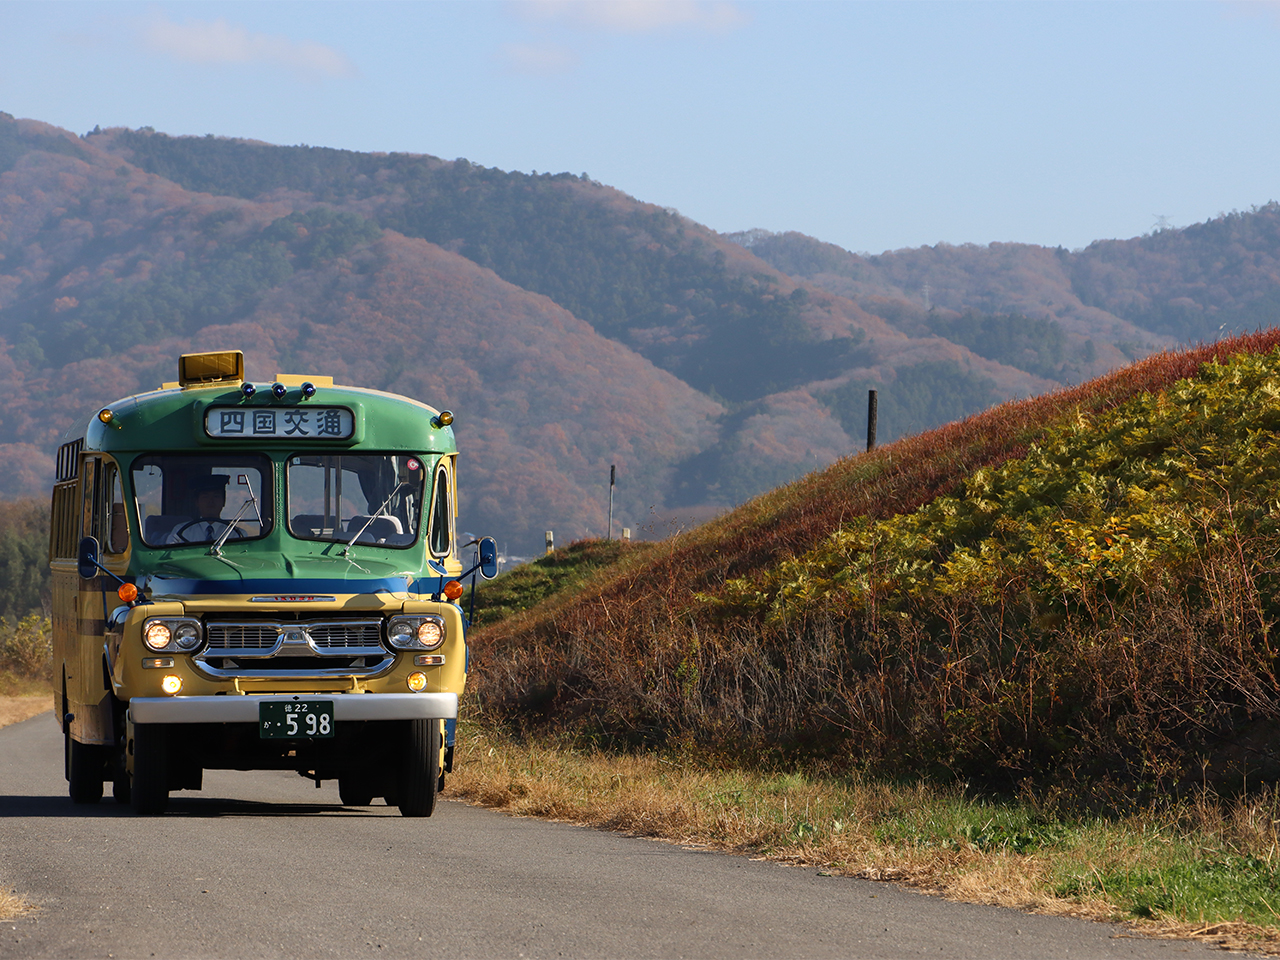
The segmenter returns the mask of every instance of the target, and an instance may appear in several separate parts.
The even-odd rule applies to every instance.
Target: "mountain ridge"
[[[280,368],[343,369],[348,379],[454,405],[496,480],[476,476],[476,512],[464,524],[510,535],[516,550],[533,552],[547,527],[571,538],[602,532],[606,468],[619,463],[621,524],[635,527],[675,509],[695,513],[724,508],[857,450],[864,443],[866,389],[881,391],[881,441],[1087,378],[1166,344],[1195,311],[1257,309],[1271,262],[1269,226],[1238,223],[1136,253],[1122,240],[1077,266],[1072,254],[1024,245],[927,248],[866,258],[798,234],[724,235],[581,175],[513,173],[425,155],[363,153],[211,137],[170,137],[152,130],[96,129],[84,136],[4,114],[0,118],[0,444],[23,457],[24,471],[0,484],[7,497],[38,492],[54,444],[76,409],[171,378],[172,354],[205,346],[245,346],[252,375],[270,377]],[[1206,252],[1221,235],[1245,248],[1250,286],[1227,289]],[[505,492],[523,473],[529,479],[516,504]],[[1108,311],[1108,307],[1145,319],[1159,331]],[[1206,262],[1179,268],[1179,255]],[[385,343],[392,329],[404,350]]]

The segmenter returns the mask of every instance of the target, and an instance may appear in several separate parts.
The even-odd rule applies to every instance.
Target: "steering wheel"
[[[186,543],[206,542],[202,530],[200,537],[196,540],[192,540],[183,535],[191,528],[199,526],[220,525],[220,528],[230,526],[230,521],[219,518],[198,518],[187,522],[178,527],[172,532],[171,537]],[[232,530],[232,538],[241,538],[245,536],[244,531],[237,527]],[[216,535],[211,539],[218,539]]]

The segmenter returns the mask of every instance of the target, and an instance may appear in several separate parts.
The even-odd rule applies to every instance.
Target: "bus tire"
[[[432,815],[436,801],[440,759],[440,722],[433,719],[416,719],[410,721],[405,754],[401,773],[398,806],[403,817],[428,817]]]
[[[102,747],[78,742],[68,732],[64,734],[66,740],[69,793],[72,802],[78,804],[96,804],[102,799],[105,768]]]
[[[163,813],[168,803],[168,731],[164,724],[134,724],[132,728],[132,764],[130,790],[130,800],[134,813],[141,816],[157,815]]]
[[[112,792],[115,802],[122,805],[129,804],[131,800],[131,780],[126,765],[125,757],[118,751],[115,757],[115,766],[112,777]]]
[[[340,802],[345,806],[370,806],[373,799],[372,789],[367,786],[367,778],[359,775],[339,776],[338,786]]]

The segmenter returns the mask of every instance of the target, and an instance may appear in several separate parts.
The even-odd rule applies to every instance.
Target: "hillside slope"
[[[616,462],[635,480],[619,492],[623,522],[643,520],[672,465],[712,441],[718,405],[544,298],[513,286],[455,253],[381,229],[358,216],[320,208],[295,214],[287,205],[189,193],[171,182],[138,170],[55,128],[19,121],[19,142],[33,145],[0,174],[0,333],[2,343],[0,449],[23,468],[5,473],[8,495],[43,493],[52,471],[51,453],[71,421],[116,398],[172,379],[177,354],[187,349],[244,348],[250,377],[268,381],[279,371],[325,373],[361,385],[391,389],[457,410],[468,487],[464,528],[495,533],[515,551],[532,550],[549,527],[568,539],[602,530],[605,506],[600,480]]]
[[[817,751],[840,764],[901,766],[1009,785],[1025,778],[1178,785],[1199,778],[1280,777],[1280,756],[1263,743],[1280,718],[1272,634],[1279,527],[1273,497],[1280,464],[1280,331],[1178,353],[1161,354],[1078,388],[1010,405],[837,464],[603,573],[585,592],[482,630],[476,638],[477,685],[490,709],[529,721],[575,722],[624,739],[695,738],[727,749]]]
[[[1040,391],[1052,382],[985,358],[933,334],[910,337],[844,298],[798,283],[705,228],[582,177],[515,174],[422,156],[368,154],[116,130],[79,137],[43,124],[0,117],[0,388],[11,401],[0,417],[0,442],[21,455],[25,468],[5,477],[4,494],[36,494],[47,483],[53,446],[78,409],[171,377],[172,354],[196,346],[244,346],[255,377],[303,363],[327,370],[333,362],[306,345],[343,342],[342,365],[373,386],[393,380],[396,357],[412,357],[447,376],[426,379],[441,396],[458,396],[463,433],[470,403],[487,474],[506,477],[511,498],[480,491],[467,525],[494,533],[515,552],[532,552],[548,527],[563,540],[601,530],[606,466],[620,466],[619,522],[642,529],[665,509],[729,505],[843,456],[857,443],[866,382],[878,382],[902,366],[952,375],[967,388],[932,402],[932,376],[915,376],[916,406],[881,432],[919,427],[1010,396]],[[441,341],[430,356],[386,341],[386,329],[410,338],[447,334],[454,343],[476,346],[502,341],[507,354],[468,355]],[[350,316],[340,324],[329,292],[352,298]],[[346,323],[340,338],[324,330]],[[392,254],[401,268],[382,269]]]
[[[707,498],[728,504],[797,474],[796,465],[824,465],[851,448],[863,425],[848,434],[850,418],[830,399],[831,386],[892,379],[897,368],[942,363],[949,377],[970,387],[964,414],[1006,397],[1038,392],[1052,383],[929,332],[906,334],[846,298],[790,277],[700,224],[579,175],[525,175],[414,154],[373,155],[313,147],[281,147],[229,139],[174,138],[148,131],[111,130],[90,135],[86,140],[191,189],[257,200],[286,200],[296,206],[321,203],[358,214],[384,227],[428,240],[492,269],[507,281],[544,295],[702,392],[735,405],[738,416],[725,424],[723,443],[680,474],[679,489],[685,503]],[[932,402],[933,375],[910,381],[920,403],[882,436],[939,423],[955,415],[953,408]],[[746,420],[774,436],[772,444],[753,444],[757,429],[743,429]],[[797,433],[797,403],[814,429]]]

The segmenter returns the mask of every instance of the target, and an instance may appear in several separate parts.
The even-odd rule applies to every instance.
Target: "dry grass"
[[[23,721],[51,709],[51,699],[48,693],[34,695],[12,696],[0,696],[0,727]]]
[[[31,912],[34,908],[31,903],[10,890],[0,889],[0,921],[11,920]]]
[[[1115,899],[1098,892],[1063,895],[1062,878],[1120,861],[1139,861],[1150,852],[1139,838],[1150,835],[1150,821],[1136,816],[1126,823],[1106,824],[1021,853],[1007,845],[957,839],[934,842],[925,831],[900,830],[903,824],[938,820],[1000,812],[964,797],[959,789],[926,784],[894,785],[845,777],[835,780],[737,770],[722,771],[651,753],[624,756],[529,740],[519,742],[481,726],[465,723],[459,730],[456,771],[448,778],[448,795],[516,815],[564,821],[688,846],[819,868],[833,874],[900,883],[957,901],[995,905],[1040,913],[1128,923],[1132,935],[1198,939],[1280,956],[1280,928],[1240,922],[1206,923],[1165,916],[1138,921]],[[1249,812],[1205,808],[1203,824],[1257,851],[1270,842]]]

